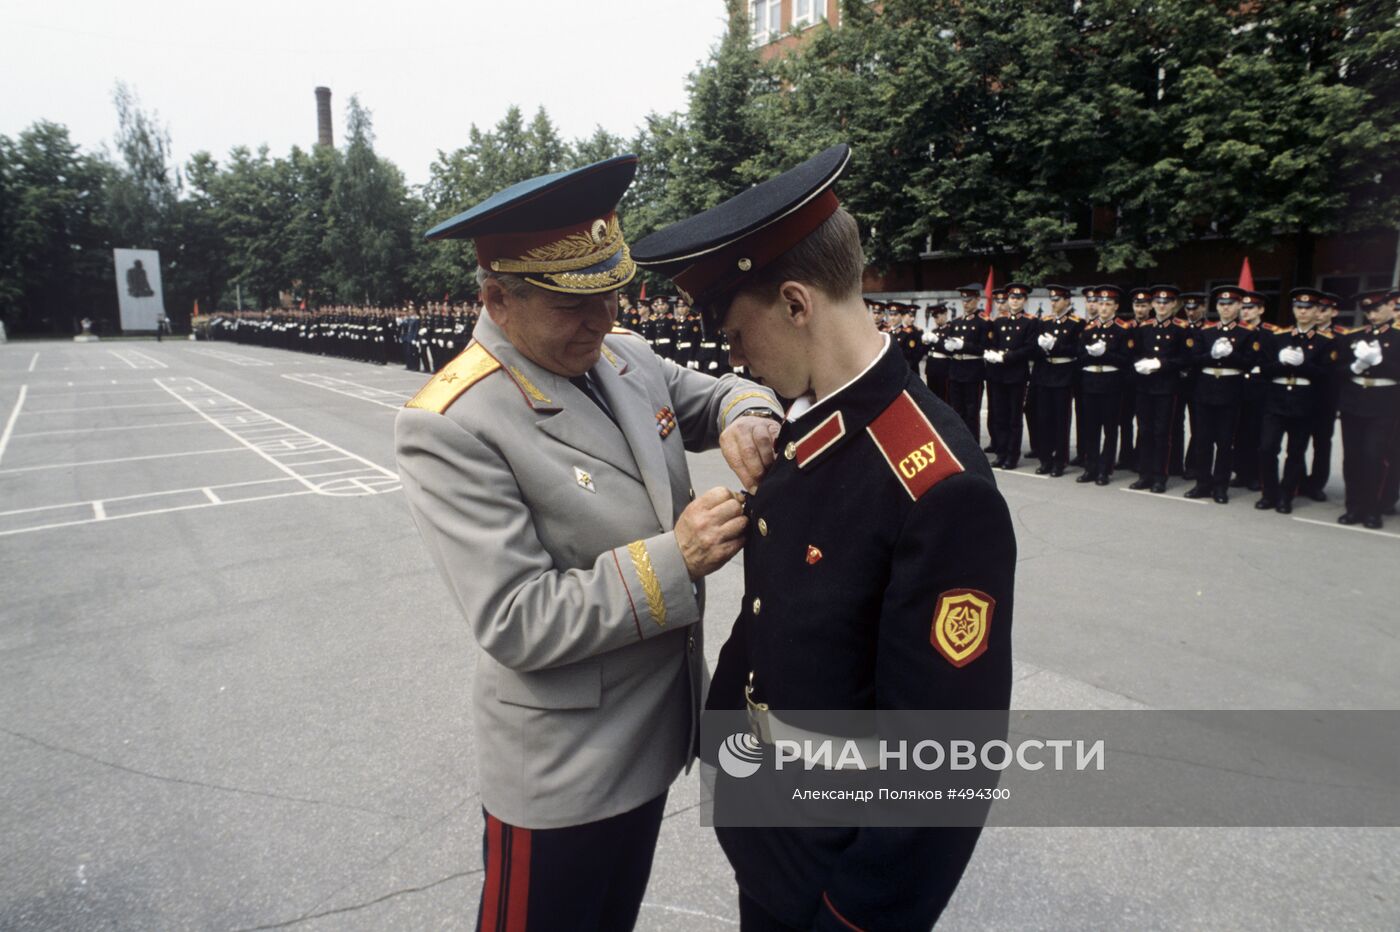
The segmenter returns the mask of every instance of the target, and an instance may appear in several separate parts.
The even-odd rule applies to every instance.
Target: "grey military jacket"
[[[780,409],[770,392],[730,374],[717,379],[660,359],[638,335],[618,330],[608,337],[593,377],[617,424],[572,383],[526,360],[484,313],[469,348],[435,376],[396,418],[396,457],[413,518],[478,644],[473,695],[481,799],[488,812],[511,825],[544,829],[580,824],[623,813],[660,795],[692,758],[698,715],[708,678],[701,649],[703,586],[692,584],[674,535],[674,522],[693,496],[685,453],[716,447],[721,430],[748,408]]]

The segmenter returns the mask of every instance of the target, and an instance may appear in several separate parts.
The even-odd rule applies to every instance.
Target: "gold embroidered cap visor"
[[[637,156],[622,155],[579,168],[526,180],[504,190],[472,208],[430,229],[424,237],[431,240],[468,238],[474,240],[479,266],[495,272],[514,274],[543,289],[564,293],[593,294],[619,289],[635,277],[636,269],[616,215],[616,205],[636,174]]]

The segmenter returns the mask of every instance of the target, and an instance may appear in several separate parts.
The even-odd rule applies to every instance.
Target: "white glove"
[[[922,337],[922,342],[927,345],[933,344],[937,339],[936,333],[930,332],[925,332]]]
[[[1106,351],[1106,342],[1099,341],[1087,346],[1086,350],[1089,355],[1095,357],[1102,357]]]
[[[1378,340],[1362,344],[1362,352],[1358,354],[1358,358],[1364,360],[1370,365],[1376,365],[1382,361],[1382,351]]]
[[[1304,353],[1300,347],[1286,347],[1278,352],[1279,363],[1290,366],[1298,366],[1304,361]]]
[[[1042,334],[1037,338],[1037,343],[1044,352],[1049,352],[1055,342],[1055,337],[1050,334]]]
[[[945,346],[950,350],[956,352],[961,351],[964,346],[964,340],[960,337],[950,337],[945,342]]]
[[[1145,358],[1137,361],[1134,366],[1135,370],[1140,374],[1149,374],[1158,370],[1161,368],[1161,361],[1155,358]]]
[[[1233,351],[1233,345],[1229,339],[1222,337],[1217,339],[1211,347],[1210,354],[1212,358],[1218,360],[1230,355]]]
[[[1001,364],[1004,360],[1004,352],[997,350],[986,350],[983,355],[986,361],[996,364]]]
[[[1360,375],[1373,365],[1362,359],[1358,358],[1349,367],[1354,374]]]

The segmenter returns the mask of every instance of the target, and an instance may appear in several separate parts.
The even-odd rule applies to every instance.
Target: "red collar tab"
[[[843,416],[839,410],[834,412],[796,442],[795,447],[795,459],[798,469],[802,468],[841,439],[846,434]]]

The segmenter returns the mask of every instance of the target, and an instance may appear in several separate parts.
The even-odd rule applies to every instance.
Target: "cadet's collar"
[[[799,469],[807,468],[850,437],[858,434],[883,411],[904,388],[909,377],[908,364],[899,353],[893,352],[887,338],[881,352],[863,372],[815,405],[804,405],[801,399],[793,405],[781,436],[784,458],[793,459]]]

